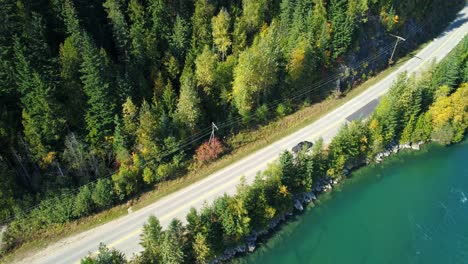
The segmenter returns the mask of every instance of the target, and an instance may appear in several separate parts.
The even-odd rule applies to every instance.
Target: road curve
[[[275,160],[283,150],[290,149],[298,142],[305,140],[313,141],[321,137],[328,143],[342,125],[346,122],[346,118],[387,92],[399,73],[406,71],[410,73],[417,72],[429,64],[428,62],[434,59],[439,60],[449,53],[468,32],[468,4],[458,15],[456,20],[451,23],[448,28],[415,56],[403,65],[399,69],[348,102],[315,122],[292,134],[283,138],[231,165],[209,176],[142,209],[85,232],[63,239],[32,255],[22,260],[18,260],[17,263],[40,264],[47,263],[62,264],[75,263],[90,252],[95,252],[101,242],[118,249],[130,256],[134,253],[140,252],[139,237],[142,226],[150,215],[154,214],[159,218],[163,226],[167,226],[172,218],[178,218],[183,220],[190,207],[201,208],[205,201],[209,203],[224,193],[233,194],[242,174],[249,182],[253,180],[257,172],[266,168],[267,164]]]

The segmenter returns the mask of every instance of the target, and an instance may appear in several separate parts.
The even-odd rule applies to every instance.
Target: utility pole
[[[392,52],[391,56],[389,60],[389,63],[390,65],[394,63],[393,58],[396,48],[400,40],[402,41],[406,41],[407,40],[402,37],[396,35],[390,34],[388,34],[396,38],[396,42]]]
[[[218,130],[218,127],[214,124],[216,123],[212,122],[212,131],[210,136],[209,143],[211,143],[215,136],[215,129]]]

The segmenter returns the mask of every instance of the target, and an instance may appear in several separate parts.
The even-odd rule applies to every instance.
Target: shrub
[[[262,105],[256,109],[256,117],[259,122],[264,123],[268,121],[268,116],[269,118],[268,112],[268,108],[266,104],[264,104]]]
[[[59,195],[49,199],[44,200],[38,205],[40,206],[31,211],[31,218],[39,224],[42,223],[52,224],[53,223],[63,223],[67,222],[73,218],[73,211],[75,196],[63,194],[64,195]]]
[[[453,128],[449,125],[451,124],[446,124],[439,128],[437,129],[432,132],[431,136],[433,140],[438,142],[441,144],[445,145],[449,145],[452,141],[454,134]]]
[[[279,117],[283,117],[291,113],[292,112],[292,108],[290,104],[288,103],[281,103],[277,106],[276,111],[276,112]]]
[[[114,183],[114,188],[120,199],[122,199],[138,192],[140,185],[140,176],[138,170],[135,166],[131,165],[122,164],[119,170],[116,174],[112,175],[112,180]]]
[[[96,256],[92,256],[86,257],[85,258],[81,260],[81,264],[122,264],[127,263],[127,261],[124,254],[121,252],[115,249],[110,249],[105,246],[102,242],[99,246],[99,250],[97,255]]]
[[[195,158],[198,163],[204,164],[214,160],[218,158],[224,151],[222,144],[218,138],[214,137],[209,143],[209,141],[205,142],[196,150],[196,154]]]
[[[157,176],[149,166],[146,166],[143,171],[143,181],[147,184],[151,184],[156,182],[157,178]]]
[[[115,198],[115,194],[112,185],[111,181],[108,179],[99,179],[96,184],[92,194],[92,201],[100,208],[105,208],[113,204]]]
[[[75,199],[74,206],[73,214],[75,217],[79,217],[88,215],[92,210],[93,208],[92,193],[90,189],[87,185],[84,185],[80,190]]]

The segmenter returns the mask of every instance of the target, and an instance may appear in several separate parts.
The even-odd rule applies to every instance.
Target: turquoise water
[[[314,208],[308,208],[306,212],[290,222],[257,249],[255,253],[234,261],[236,263],[286,263],[290,264],[301,263],[397,263],[468,263],[468,141],[450,148],[431,146],[419,152],[401,153],[379,165],[370,166],[357,171],[353,174],[352,178],[329,194],[322,196]]]

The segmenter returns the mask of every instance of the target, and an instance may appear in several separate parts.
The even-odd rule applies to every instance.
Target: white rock
[[[419,144],[414,144],[410,147],[414,150],[420,150],[420,148]]]
[[[254,243],[253,242],[249,242],[248,245],[248,250],[249,252],[253,252],[254,251],[256,247]]]
[[[300,202],[299,200],[295,200],[294,205],[295,208],[300,211],[303,211],[303,206]]]

